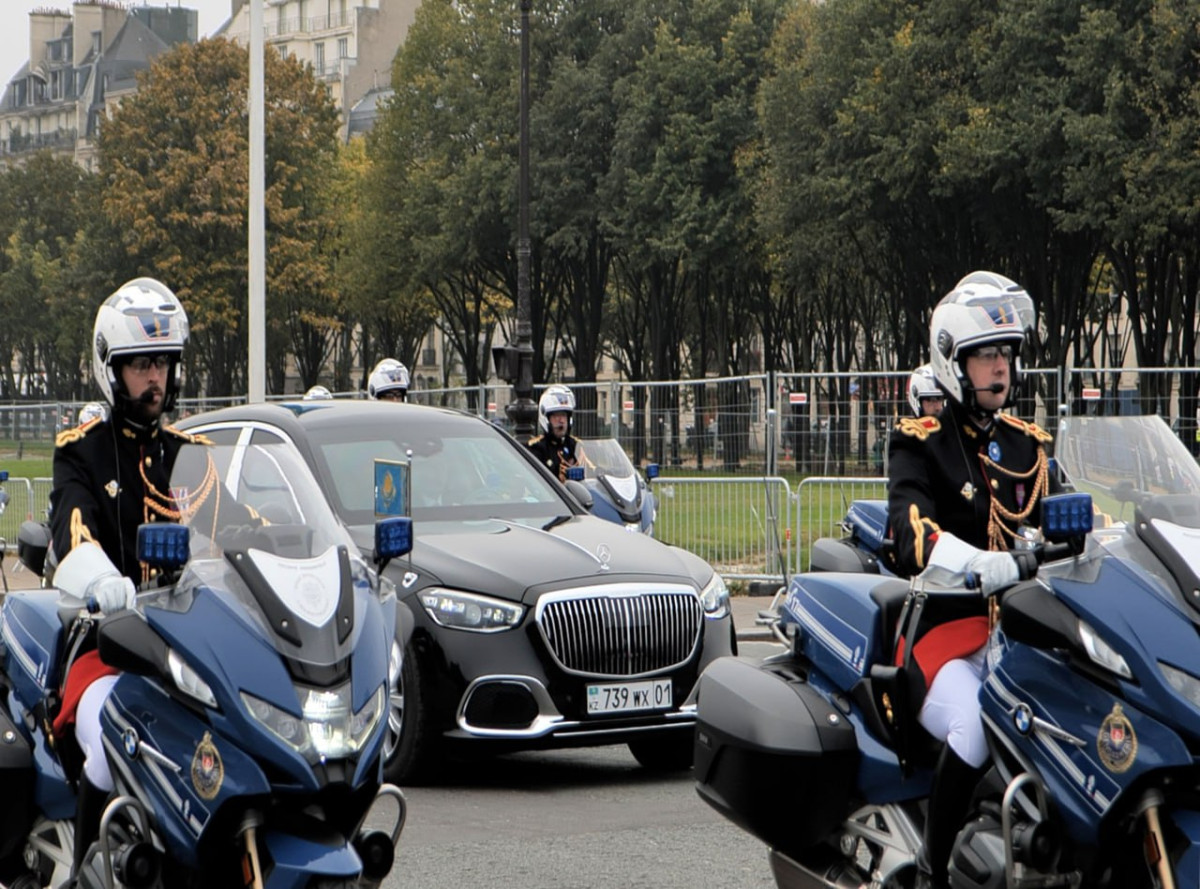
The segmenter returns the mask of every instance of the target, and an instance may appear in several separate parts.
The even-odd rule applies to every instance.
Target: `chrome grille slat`
[[[622,585],[619,592],[606,592],[598,588],[570,593],[549,594],[538,604],[537,623],[553,657],[568,672],[600,677],[628,677],[661,672],[687,662],[699,644],[703,615],[698,596],[692,591],[680,588],[629,592],[629,585]]]

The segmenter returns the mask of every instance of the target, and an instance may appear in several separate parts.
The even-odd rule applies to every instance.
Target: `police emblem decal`
[[[1123,713],[1121,705],[1114,704],[1113,710],[1102,722],[1097,735],[1097,751],[1102,764],[1111,772],[1118,774],[1127,771],[1135,762],[1138,750],[1138,743],[1136,734],[1130,721]]]
[[[191,776],[193,785],[200,798],[207,801],[213,800],[219,792],[224,778],[224,767],[218,750],[212,740],[210,732],[206,732],[197,747],[191,765]]]

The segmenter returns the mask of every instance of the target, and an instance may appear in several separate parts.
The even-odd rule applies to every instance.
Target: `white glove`
[[[85,599],[94,598],[102,612],[109,614],[124,610],[133,608],[136,600],[136,590],[130,578],[117,574],[97,577],[88,587],[88,594]]]
[[[951,586],[963,584],[969,574],[976,575],[983,595],[988,596],[1007,588],[1019,581],[1020,573],[1016,562],[1009,553],[980,550],[945,531],[939,531],[928,565],[919,577],[936,584]]]
[[[101,610],[110,613],[133,607],[136,592],[132,581],[122,575],[100,547],[92,543],[81,543],[73,548],[61,561],[54,573],[54,582],[62,592],[86,601],[94,599]]]

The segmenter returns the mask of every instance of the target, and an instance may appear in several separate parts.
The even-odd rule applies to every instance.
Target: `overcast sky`
[[[70,10],[72,0],[0,0],[0,78],[3,78],[0,91],[29,58],[29,10],[48,7]],[[161,0],[144,4],[154,6],[182,6],[199,10],[199,36],[207,36],[228,19],[231,6],[230,0]]]

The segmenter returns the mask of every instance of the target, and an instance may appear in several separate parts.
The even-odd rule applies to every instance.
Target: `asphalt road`
[[[410,811],[393,872],[383,885],[389,889],[624,889],[628,887],[671,889],[770,889],[774,886],[764,845],[714,812],[696,793],[691,774],[660,775],[642,769],[623,745],[573,750],[521,753],[458,766],[450,780],[437,787],[404,788]],[[746,642],[742,654],[761,657],[777,648],[766,643]]]

